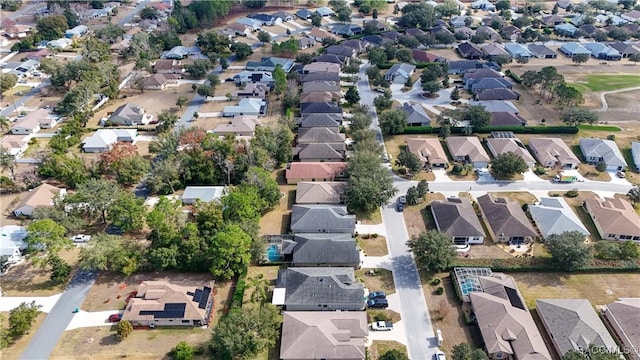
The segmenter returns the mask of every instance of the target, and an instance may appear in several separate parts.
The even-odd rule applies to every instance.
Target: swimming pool
[[[267,258],[269,262],[277,262],[281,260],[280,252],[277,244],[271,244],[267,249]]]
[[[461,282],[460,285],[461,291],[463,295],[468,295],[468,294],[476,289],[476,287],[472,281],[466,280],[468,281]]]

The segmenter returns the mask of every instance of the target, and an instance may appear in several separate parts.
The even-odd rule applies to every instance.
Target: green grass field
[[[614,126],[596,125],[590,125],[582,124],[577,127],[581,130],[601,131],[614,132],[618,132],[622,130],[618,127]]]
[[[640,86],[640,75],[619,75],[597,74],[586,76],[586,82],[568,83],[581,92],[593,92],[608,91],[639,86]]]

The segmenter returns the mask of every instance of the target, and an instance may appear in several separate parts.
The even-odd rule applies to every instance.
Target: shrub
[[[376,233],[374,233],[370,236],[375,239],[376,238],[378,237],[378,234]]]
[[[239,275],[235,290],[233,294],[231,305],[230,307],[238,307],[238,308],[242,307],[244,297],[244,293],[246,286],[246,279],[247,273],[246,268],[244,272]]]
[[[454,164],[452,172],[455,174],[459,174],[461,173],[463,169],[462,165],[458,164]]]
[[[595,167],[595,168],[598,172],[602,172],[606,171],[607,166],[606,163],[602,162],[599,162]]]
[[[194,348],[184,341],[180,341],[176,346],[176,347],[172,349],[170,355],[175,360],[189,360],[193,359],[194,353],[195,353]]]
[[[436,294],[438,295],[442,295],[444,292],[444,288],[442,287],[438,287],[436,290]]]
[[[124,339],[130,335],[133,331],[133,327],[131,323],[127,320],[123,320],[118,323],[117,328],[117,334],[118,338],[123,339]]]
[[[614,134],[611,134],[607,136],[607,140],[615,141],[615,137],[616,138]]]
[[[441,283],[441,279],[439,278],[435,278],[429,283],[433,286],[436,286],[440,284]]]
[[[521,79],[516,73],[512,72],[509,72],[508,76],[512,78],[514,81],[515,82],[519,84],[523,81]]]
[[[361,237],[363,239],[368,239],[370,238],[370,234],[362,234]]]
[[[373,315],[373,319],[376,321],[390,321],[391,319],[389,315],[388,315],[384,312],[375,312]]]
[[[402,175],[406,175],[407,173],[407,169],[405,168],[399,168],[398,171],[399,174]]]
[[[574,190],[567,191],[565,194],[565,196],[572,198],[577,197],[578,195],[578,191],[574,189]]]
[[[535,170],[535,173],[538,175],[542,175],[546,174],[546,170],[545,168],[541,166],[537,166]]]

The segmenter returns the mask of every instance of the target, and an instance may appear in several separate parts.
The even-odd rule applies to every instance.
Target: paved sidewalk
[[[386,236],[386,228],[384,224],[385,223],[377,224],[362,224],[358,221],[356,224],[356,232],[359,234],[371,234],[375,233],[384,236]]]
[[[372,256],[367,256],[361,251],[360,255],[361,261],[361,267],[371,269],[379,268],[384,269],[391,271],[393,270],[393,266],[391,258],[388,255],[376,257]]]
[[[22,302],[31,303],[32,301],[36,301],[36,304],[43,306],[40,310],[46,313],[49,313],[58,300],[62,294],[57,294],[47,297],[0,297],[0,311],[4,312],[8,312],[13,309],[19,306]]]
[[[65,330],[71,330],[79,328],[89,327],[108,326],[112,325],[112,323],[108,322],[108,317],[113,314],[120,313],[122,312],[118,310],[112,310],[108,311],[92,312],[80,311],[75,313],[71,321]]]

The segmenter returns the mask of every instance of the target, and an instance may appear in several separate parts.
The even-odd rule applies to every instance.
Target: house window
[[[499,359],[503,358],[503,353],[501,352],[497,352],[495,355],[495,357]]]
[[[615,234],[608,234],[608,238],[615,238]]]
[[[180,321],[183,323],[190,323],[190,320],[184,320]]]
[[[632,240],[638,241],[639,239],[640,241],[640,236],[634,236]]]

